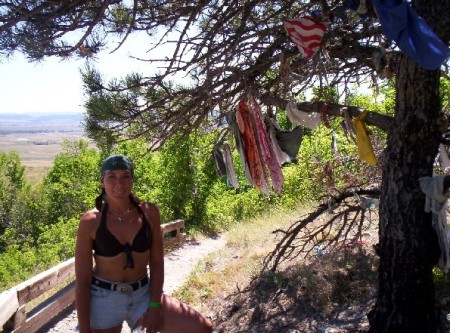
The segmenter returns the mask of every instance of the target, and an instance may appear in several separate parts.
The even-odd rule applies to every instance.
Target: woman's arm
[[[163,241],[161,227],[160,213],[157,207],[151,204],[150,203],[149,208],[150,213],[149,215],[152,232],[152,244],[150,254],[150,263],[151,296],[151,300],[149,301],[161,302],[161,298],[163,289],[164,277],[164,264]]]
[[[92,212],[88,212],[81,217],[77,234],[75,256],[75,272],[76,278],[75,297],[78,320],[79,328],[79,333],[90,333],[90,288],[92,276],[92,267],[93,263],[92,254],[92,228],[95,223],[95,214]]]
[[[163,241],[161,228],[160,224],[161,222],[159,210],[155,205],[146,202],[145,207],[146,215],[151,226],[152,234],[150,253],[149,261],[150,271],[150,302],[153,306],[149,306],[148,310],[144,319],[145,325],[150,332],[160,330],[162,324],[161,307],[157,306],[162,303],[162,296],[164,280],[164,264]]]

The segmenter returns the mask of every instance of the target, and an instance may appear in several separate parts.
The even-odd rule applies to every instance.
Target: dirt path
[[[200,260],[208,254],[224,246],[226,242],[225,237],[222,235],[216,238],[210,238],[199,240],[188,240],[180,247],[167,254],[165,258],[165,277],[164,292],[169,295],[171,294],[182,285]],[[64,333],[73,332],[77,324],[76,311],[72,310],[57,322],[50,327],[40,330],[39,333]],[[130,330],[126,324],[123,325],[122,333],[130,333]]]

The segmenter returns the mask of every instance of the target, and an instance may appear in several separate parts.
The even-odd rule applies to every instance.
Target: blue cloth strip
[[[437,70],[450,56],[450,50],[433,31],[426,22],[416,12],[407,2],[400,0],[372,0],[380,21],[384,33],[390,40],[394,40],[402,52],[406,54],[410,57],[422,67],[428,70]]]

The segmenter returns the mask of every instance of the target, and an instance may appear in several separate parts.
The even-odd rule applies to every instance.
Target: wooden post
[[[0,329],[3,329],[3,325],[5,325],[16,312],[19,307],[19,303],[16,290],[14,289],[10,289],[0,294]]]

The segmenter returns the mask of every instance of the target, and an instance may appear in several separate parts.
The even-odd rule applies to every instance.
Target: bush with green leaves
[[[34,275],[51,266],[39,267],[38,262],[39,258],[36,256],[36,252],[34,248],[25,249],[21,248],[17,245],[11,245],[6,250],[0,254],[0,291],[7,289],[15,285],[28,279]]]
[[[5,229],[9,227],[11,222],[11,211],[17,200],[17,196],[25,184],[26,183],[24,175],[25,167],[21,164],[19,155],[15,150],[10,152],[0,152],[0,236],[4,233]],[[0,251],[4,245],[0,243]]]
[[[211,192],[211,194],[207,202],[206,209],[205,229],[215,231],[220,231],[228,229],[231,225],[251,217],[255,216],[269,207],[269,201],[265,196],[255,188],[243,186],[243,188],[236,190],[225,183],[227,182],[221,182],[215,184]]]
[[[49,209],[48,211],[49,203],[42,183],[33,186],[27,183],[16,196],[16,199],[9,216],[10,220],[8,229],[0,238],[7,246],[13,245],[17,245],[21,248],[33,247],[37,246],[38,240],[44,227],[49,223]]]
[[[96,149],[88,147],[88,142],[84,140],[74,142],[65,141],[62,152],[57,155],[53,163],[53,166],[44,179],[45,190],[49,203],[49,212],[48,223],[55,223],[61,217],[65,217],[70,218],[75,216],[80,217],[83,212],[89,209],[93,206],[93,199],[98,193],[100,182],[99,168],[101,157],[100,153]]]
[[[76,230],[77,230],[79,220],[76,218],[65,220],[60,218],[58,222],[52,225],[43,226],[36,246],[13,244],[9,246],[6,251],[0,254],[0,290],[4,290],[9,288],[32,277],[33,276],[74,256]]]

